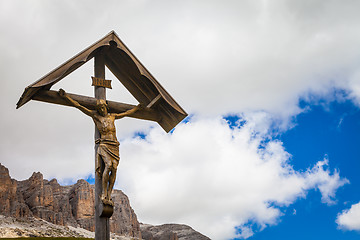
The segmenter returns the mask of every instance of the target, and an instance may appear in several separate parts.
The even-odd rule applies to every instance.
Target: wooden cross
[[[167,133],[188,115],[157,81],[131,52],[119,38],[113,30],[107,35],[60,66],[49,73],[39,80],[25,88],[25,90],[17,104],[17,109],[31,100],[35,100],[57,104],[77,107],[85,113],[93,117],[96,126],[97,119],[102,117],[97,112],[101,113],[101,110],[96,110],[100,99],[107,102],[107,112],[113,116],[122,116],[122,112],[131,112],[130,117],[153,121],[157,122]],[[94,58],[94,73],[93,82],[95,98],[73,94],[66,94],[66,98],[64,92],[60,92],[50,90],[51,87],[92,58]],[[104,191],[102,182],[103,176],[95,172],[95,240],[110,240],[109,219],[113,212],[113,207],[108,198],[106,202],[101,197]],[[110,82],[105,79],[105,67],[108,67],[117,78],[129,91],[143,107],[134,111],[129,109],[134,109],[134,105],[110,101],[106,101],[106,87],[111,88]],[[101,140],[95,144],[96,161],[99,156],[102,158],[100,172],[103,173],[105,165],[105,154],[99,155],[98,150],[102,140],[107,141],[97,127],[95,127],[95,140]]]

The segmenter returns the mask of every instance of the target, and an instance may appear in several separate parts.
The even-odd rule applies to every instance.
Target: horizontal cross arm
[[[57,91],[49,90],[42,90],[32,97],[33,100],[62,105],[67,106],[73,106],[68,102],[64,98],[60,97]],[[67,95],[76,101],[83,106],[89,109],[94,110],[96,109],[96,103],[97,99],[96,98],[79,95],[75,94],[67,93]],[[130,117],[146,120],[155,121],[159,121],[160,117],[154,110],[147,108],[143,108],[134,113]],[[119,113],[124,112],[131,109],[135,107],[135,105],[128,104],[111,101],[107,101],[110,113]]]

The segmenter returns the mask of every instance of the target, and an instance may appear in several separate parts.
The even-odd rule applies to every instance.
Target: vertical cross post
[[[101,212],[101,205],[102,203],[100,198],[102,191],[102,177],[95,172],[95,240],[110,240],[109,217],[100,217]],[[94,76],[100,78],[105,79],[105,63],[104,56],[101,52],[95,56],[94,61]],[[94,86],[95,99],[101,99],[106,100],[106,91],[105,87]],[[100,138],[100,134],[98,130],[95,125],[95,140]],[[98,146],[98,144],[95,144],[95,167],[96,165],[96,157]],[[104,169],[104,164],[102,161],[101,166],[101,173]]]

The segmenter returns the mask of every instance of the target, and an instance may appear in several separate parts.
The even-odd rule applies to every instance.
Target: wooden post
[[[110,240],[109,218],[105,217],[100,217],[101,212],[101,205],[102,203],[100,198],[102,191],[102,178],[95,171],[95,240]],[[99,77],[100,78],[105,79],[105,63],[103,54],[100,53],[95,56],[94,61],[94,73],[95,77]],[[105,87],[100,87],[94,86],[95,99],[102,99],[106,100],[106,91]],[[98,130],[95,125],[95,140],[100,138],[100,134]],[[98,144],[95,144],[95,162],[96,160],[96,155],[98,147]],[[104,169],[104,162],[101,165],[101,173]],[[95,165],[96,167],[96,162]]]

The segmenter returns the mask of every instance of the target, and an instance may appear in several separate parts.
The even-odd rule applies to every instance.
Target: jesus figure
[[[122,113],[108,113],[108,107],[106,101],[101,99],[97,99],[96,110],[90,110],[83,106],[73,99],[61,88],[58,93],[61,97],[65,99],[73,106],[92,118],[100,134],[100,138],[95,140],[95,144],[99,144],[96,156],[96,173],[102,177],[102,190],[101,199],[103,203],[113,205],[111,194],[115,181],[117,168],[120,159],[119,154],[119,143],[116,137],[116,130],[114,121],[130,115],[137,111],[142,107],[139,105]],[[105,167],[102,173],[101,171],[101,162],[104,162]]]

